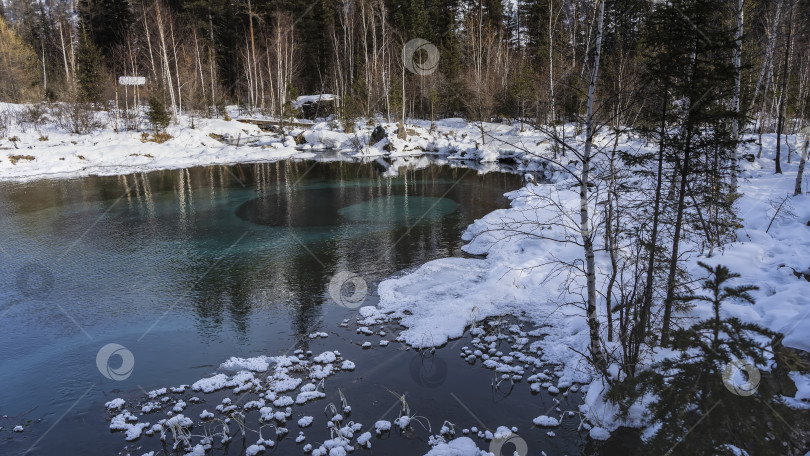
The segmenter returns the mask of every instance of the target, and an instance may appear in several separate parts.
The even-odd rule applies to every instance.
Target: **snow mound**
[[[468,437],[460,437],[445,443],[440,443],[432,448],[425,456],[488,456],[492,453],[479,449],[473,440]]]

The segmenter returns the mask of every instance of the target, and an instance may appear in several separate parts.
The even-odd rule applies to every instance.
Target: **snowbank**
[[[603,440],[620,425],[640,427],[644,424],[643,405],[633,407],[626,421],[617,420],[618,408],[602,401],[604,382],[588,370],[587,363],[575,352],[586,353],[589,337],[583,306],[565,304],[580,302],[585,280],[556,267],[561,261],[571,263],[582,257],[582,248],[570,243],[556,242],[564,238],[576,239],[579,233],[555,223],[558,211],[549,209],[545,203],[552,199],[573,216],[579,208],[578,194],[562,185],[531,184],[507,195],[511,200],[511,208],[493,212],[471,225],[463,237],[469,242],[463,249],[470,254],[487,255],[485,259],[449,258],[432,261],[403,276],[383,281],[379,286],[379,306],[362,308],[359,324],[368,325],[397,319],[405,328],[398,339],[414,347],[436,347],[461,336],[470,325],[489,317],[508,315],[524,317],[540,327],[544,338],[535,344],[543,362],[564,366],[565,378],[576,383],[588,383],[585,404],[580,408],[589,421],[599,425],[591,429],[591,438]],[[729,303],[722,308],[725,315],[756,323],[785,334],[784,345],[810,351],[810,284],[802,274],[810,269],[810,197],[803,195],[789,199],[794,216],[776,218],[768,230],[775,211],[772,207],[792,191],[796,174],[796,160],[791,164],[783,164],[784,175],[773,175],[775,135],[765,135],[763,158],[752,162],[741,160],[740,192],[744,195],[738,202],[738,213],[745,225],[737,232],[737,241],[714,250],[712,257],[687,256],[685,264],[696,279],[703,276],[697,260],[712,264],[723,264],[742,275],[738,282],[758,285],[755,305]],[[707,303],[700,303],[689,313],[677,317],[696,320],[708,317],[711,309]],[[796,401],[807,395],[807,378],[795,376],[794,380],[800,386]],[[608,259],[604,253],[597,253],[596,269],[608,270]],[[624,141],[624,146],[635,150],[644,149],[642,142]],[[562,184],[564,177],[555,173],[550,180]],[[552,425],[546,416],[537,425]],[[599,308],[600,318],[605,321],[604,309]],[[596,285],[604,291],[603,282]]]
[[[339,152],[338,160],[361,160],[387,156],[393,163],[384,165],[394,177],[399,167],[397,161],[427,154],[440,155],[450,162],[475,163],[479,172],[497,170],[502,163],[508,163],[523,171],[531,172],[542,171],[545,166],[544,160],[537,160],[534,152],[544,150],[539,132],[521,132],[518,127],[495,123],[471,124],[459,119],[449,119],[433,122],[410,120],[405,124],[405,140],[398,137],[399,124],[376,119],[360,119],[352,133],[345,132],[334,119],[323,120],[305,129],[300,125],[283,134],[261,131],[257,125],[236,120],[210,119],[182,115],[166,131],[172,138],[162,143],[153,142],[146,123],[142,121],[142,131],[114,131],[115,119],[103,112],[96,115],[107,127],[86,134],[74,135],[57,128],[51,120],[38,127],[12,121],[7,130],[0,132],[0,180],[21,181],[44,178],[68,178],[92,175],[115,175],[198,166],[277,161],[293,157],[304,159],[317,157],[315,152],[327,150]],[[25,109],[24,105],[0,103],[0,111],[10,113],[12,119]],[[386,132],[386,138],[374,144],[370,144],[371,133],[378,124]],[[301,104],[315,100],[319,96],[302,96],[295,102]],[[238,110],[231,106],[228,111],[236,118]],[[321,95],[321,100],[331,100],[335,96]],[[533,153],[521,151],[524,147]]]
[[[255,125],[232,120],[194,118],[192,127],[192,119],[181,115],[177,125],[169,126],[166,131],[172,138],[160,144],[152,141],[149,133],[122,130],[117,133],[113,130],[114,119],[106,119],[109,127],[82,135],[69,134],[50,123],[39,127],[12,124],[0,140],[0,180],[22,181],[43,178],[68,178],[92,175],[113,175],[207,165],[280,160],[295,156],[304,158],[312,155],[295,148],[295,143],[288,138],[268,136]],[[20,105],[1,104],[0,110],[19,113],[24,107]],[[261,144],[246,145],[263,139]]]
[[[478,449],[474,441],[467,437],[460,437],[445,443],[441,443],[433,447],[425,456],[489,456],[491,453]]]

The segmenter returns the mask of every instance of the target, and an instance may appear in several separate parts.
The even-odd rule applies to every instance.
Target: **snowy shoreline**
[[[69,134],[52,124],[32,125],[17,121],[11,124],[0,139],[0,181],[23,182],[41,179],[58,179],[118,175],[201,166],[267,162],[289,159],[318,159],[325,150],[337,154],[344,160],[372,159],[383,157],[394,159],[434,155],[450,161],[476,162],[481,171],[497,170],[499,162],[506,161],[517,164],[519,172],[534,172],[540,168],[534,160],[520,160],[520,150],[505,148],[502,141],[486,144],[481,140],[479,127],[459,119],[445,119],[434,123],[416,120],[406,123],[407,139],[397,138],[397,124],[382,122],[359,122],[355,133],[335,131],[333,122],[320,121],[305,129],[300,126],[288,127],[283,134],[262,131],[256,124],[238,120],[237,110],[232,108],[235,120],[192,118],[186,115],[179,116],[176,124],[169,126],[166,131],[171,138],[162,143],[154,142],[149,134],[138,131],[115,131],[109,126],[81,135]],[[487,134],[510,142],[527,140],[530,145],[542,140],[538,133],[520,132],[518,127],[501,124],[487,124]],[[368,143],[375,125],[382,125],[387,137],[373,145]],[[2,103],[0,109],[15,116],[26,110],[25,106]],[[95,115],[105,126],[113,123],[107,113],[101,112]]]
[[[513,201],[509,209],[497,210],[472,224],[464,234],[466,253],[485,255],[485,259],[449,258],[431,261],[408,275],[384,281],[379,285],[380,303],[375,307],[361,307],[361,324],[371,325],[396,320],[406,327],[398,339],[412,346],[425,348],[440,346],[460,336],[480,319],[508,315],[521,316],[541,326],[540,334],[545,336],[533,349],[544,363],[563,366],[554,389],[562,392],[575,383],[585,383],[587,394],[580,411],[599,431],[591,438],[604,438],[621,426],[644,428],[650,425],[641,406],[633,405],[627,418],[620,418],[618,407],[603,400],[608,385],[578,353],[587,353],[589,338],[585,309],[570,304],[580,298],[577,292],[585,287],[583,276],[571,277],[552,266],[561,262],[573,262],[582,255],[581,247],[552,240],[540,235],[541,225],[552,216],[539,197],[553,191],[561,206],[575,213],[579,204],[577,191],[566,189],[565,181],[556,174],[552,181],[558,185],[532,184],[506,195]],[[791,198],[793,217],[775,217],[768,203],[792,195],[798,160],[783,165],[784,175],[773,174],[776,135],[764,135],[763,158],[741,161],[740,191],[743,195],[736,204],[743,226],[737,230],[737,241],[716,247],[710,256],[692,250],[686,259],[686,268],[695,279],[706,276],[696,263],[722,264],[741,274],[738,284],[757,284],[760,289],[752,293],[757,304],[731,303],[723,307],[723,315],[758,324],[785,335],[784,346],[810,352],[810,303],[806,298],[810,285],[806,278],[810,269],[806,254],[810,249],[810,196],[802,195]],[[783,397],[785,402],[796,409],[810,409],[810,373],[791,372],[790,377],[798,390],[795,397]],[[700,304],[689,312],[676,315],[686,325],[711,317],[709,304]],[[605,251],[597,254],[597,266],[606,270],[610,266]],[[639,151],[646,147],[640,142],[627,141],[626,147]],[[602,274],[597,280],[599,290],[607,287]],[[661,353],[652,353],[645,363],[660,359]],[[606,322],[604,308],[598,308],[600,320]],[[753,143],[745,153],[756,152]],[[652,426],[646,429],[649,435],[656,431]],[[768,366],[756,366],[761,370],[769,370]]]

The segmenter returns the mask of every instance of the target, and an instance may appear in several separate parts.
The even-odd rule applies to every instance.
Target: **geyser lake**
[[[204,167],[116,176],[0,184],[0,402],[0,454],[163,454],[158,436],[126,442],[122,433],[111,433],[105,402],[122,396],[134,413],[146,390],[192,383],[211,374],[229,357],[273,356],[299,349],[321,352],[335,349],[358,366],[326,380],[327,397],[295,409],[316,419],[306,431],[308,444],[329,439],[323,411],[330,402],[339,404],[339,389],[353,408],[351,419],[369,428],[376,420],[397,418],[397,399],[389,390],[405,395],[412,412],[429,420],[432,433],[415,424],[414,432],[372,438],[372,450],[357,448],[355,454],[415,455],[428,451],[427,439],[448,420],[455,424],[458,437],[462,428],[516,426],[532,454],[585,454],[594,450],[572,419],[552,431],[531,426],[532,417],[554,413],[555,407],[576,411],[580,395],[556,396],[530,393],[525,382],[504,391],[491,388],[496,373],[460,358],[458,348],[469,342],[470,335],[430,354],[416,352],[394,341],[386,347],[340,323],[357,315],[356,305],[375,305],[378,281],[437,258],[463,255],[461,233],[475,219],[509,204],[503,193],[520,188],[522,177],[505,172],[485,172],[419,160],[421,165],[386,169],[386,162],[298,161]],[[104,377],[96,364],[100,348],[113,342],[131,351],[135,366],[124,380]],[[368,295],[362,303],[338,304],[329,293],[330,278],[343,270],[358,275],[368,284]],[[268,454],[303,454],[302,445],[294,442],[299,429],[292,418],[289,433]],[[239,438],[212,454],[241,454],[256,438],[249,435],[244,446]],[[212,409],[219,400],[206,398],[207,404],[190,405],[185,413],[196,420],[202,408]],[[109,360],[114,370],[124,359],[114,356]],[[165,411],[141,419],[155,423]],[[329,337],[310,339],[307,335],[323,331]],[[376,343],[369,350],[360,347],[367,339]],[[15,425],[23,425],[24,432],[11,432]],[[189,390],[182,397],[203,396]],[[486,450],[487,442],[474,438]]]

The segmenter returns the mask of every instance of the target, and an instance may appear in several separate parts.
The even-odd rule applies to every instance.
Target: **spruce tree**
[[[168,126],[171,120],[171,116],[160,98],[156,96],[151,96],[148,102],[148,108],[147,117],[152,127],[154,133],[157,134],[163,133]]]
[[[91,35],[97,45],[105,56],[110,57],[112,49],[121,42],[127,31],[135,20],[130,3],[126,0],[80,0],[78,4],[78,10],[83,25]]]
[[[519,19],[524,31],[522,39],[524,43],[527,55],[535,65],[548,61],[548,36],[549,14],[549,0],[518,0],[517,4]]]
[[[103,101],[103,93],[104,73],[102,65],[102,56],[100,50],[90,38],[86,30],[82,26],[82,34],[77,52],[77,66],[76,75],[78,94],[78,101],[98,104]]]
[[[740,276],[722,265],[712,266],[699,263],[709,275],[701,287],[709,293],[679,296],[682,303],[701,301],[711,304],[712,316],[688,328],[672,331],[672,353],[636,376],[614,386],[607,394],[607,398],[619,404],[621,412],[627,415],[632,405],[644,400],[654,424],[658,429],[647,443],[647,454],[710,454],[715,455],[734,454],[727,445],[733,445],[752,454],[789,454],[791,426],[786,424],[794,419],[795,413],[782,403],[779,393],[771,382],[762,381],[758,367],[767,365],[771,342],[778,335],[756,324],[743,322],[736,318],[722,318],[722,306],[729,301],[754,302],[749,292],[757,288],[753,286],[731,286],[727,282]]]
[[[714,191],[725,184],[722,178],[727,169],[730,151],[737,147],[738,140],[732,134],[731,121],[739,116],[730,108],[733,95],[734,73],[732,58],[736,41],[734,27],[725,22],[715,0],[674,0],[654,5],[646,23],[646,35],[644,41],[648,84],[657,90],[650,105],[653,125],[663,125],[657,133],[664,136],[660,143],[666,147],[662,152],[672,165],[670,188],[675,203],[672,241],[661,337],[665,344],[670,334],[672,312],[679,278],[678,261],[681,239],[689,233],[699,240],[716,247],[716,237],[705,214],[720,210],[725,215],[717,221],[733,218],[730,205],[711,199],[701,199],[701,193]],[[712,203],[709,207],[696,207],[701,201]],[[709,187],[699,187],[702,182],[711,182]]]

